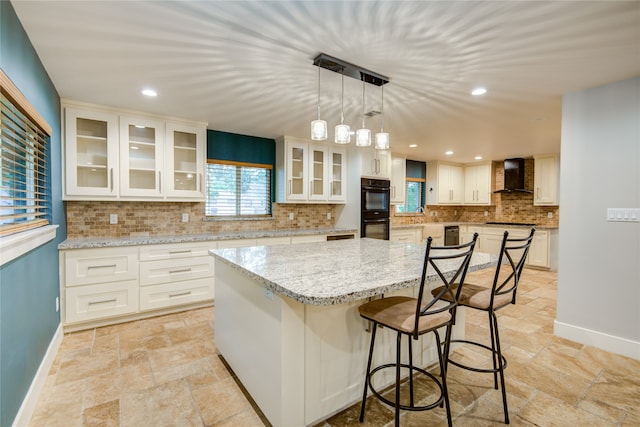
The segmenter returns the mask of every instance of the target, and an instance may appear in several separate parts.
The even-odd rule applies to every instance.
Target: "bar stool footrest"
[[[457,343],[468,344],[483,348],[484,349],[489,351],[502,359],[502,366],[504,370],[507,366],[507,361],[505,357],[500,354],[495,350],[488,346],[477,342],[466,340],[456,339],[458,340],[450,340],[451,344]],[[476,372],[487,373],[495,373],[500,372],[499,367],[493,368],[483,368],[471,367],[455,361],[450,358],[449,357],[448,362],[449,363],[464,369]]]
[[[438,378],[425,370],[414,366],[412,368],[407,364],[400,364],[401,368],[411,369],[416,372],[424,375],[431,379],[431,381],[437,385],[440,392],[439,397],[433,402],[429,404],[421,406],[409,405],[404,405],[400,404],[399,408],[403,410],[414,411],[422,411],[429,410],[441,405],[444,401],[444,396],[443,387]],[[396,407],[396,403],[382,396],[372,385],[372,379],[375,373],[385,369],[393,368],[395,370],[397,364],[393,363],[381,365],[371,370],[368,381],[369,388],[378,399],[390,406],[394,408]],[[393,387],[399,386],[394,383]]]

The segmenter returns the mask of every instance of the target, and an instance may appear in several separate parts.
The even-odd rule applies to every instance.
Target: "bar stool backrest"
[[[508,230],[504,232],[502,243],[493,283],[492,288],[491,302],[489,307],[493,308],[495,296],[512,293],[512,298],[511,303],[515,305],[518,284],[532,241],[535,232],[535,228],[531,228],[529,236],[521,238],[509,238]]]
[[[464,244],[449,246],[432,246],[432,238],[428,236],[419,289],[415,319],[415,326],[412,336],[417,339],[419,332],[418,327],[421,316],[431,315],[450,310],[456,307],[460,290],[464,282],[476,243],[478,237],[478,233],[474,233],[472,240]],[[429,265],[435,271],[444,285],[441,291],[426,304],[422,304],[422,300],[427,272]],[[459,283],[458,290],[454,296],[454,283]],[[455,270],[451,269],[451,263],[459,263]],[[449,295],[450,302],[443,299],[443,295]],[[452,273],[446,274],[441,271],[455,271]]]

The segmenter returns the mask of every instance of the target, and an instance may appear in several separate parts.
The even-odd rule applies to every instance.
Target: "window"
[[[414,178],[406,177],[405,196],[405,203],[400,205],[396,205],[396,213],[413,213],[418,211],[420,207],[424,207],[423,197],[425,180],[420,178]]]
[[[0,101],[1,118],[0,133],[0,236],[7,235],[48,224],[49,208],[49,192],[47,182],[47,172],[46,153],[49,136],[14,104],[5,94],[4,85]]]
[[[205,212],[205,216],[228,217],[246,217],[271,216],[271,165],[244,163],[212,160],[208,160],[207,169],[207,188]]]

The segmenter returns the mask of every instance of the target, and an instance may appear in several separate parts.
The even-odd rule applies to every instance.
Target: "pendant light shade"
[[[375,149],[384,150],[388,150],[390,146],[390,141],[389,134],[384,132],[384,86],[381,86],[382,93],[381,98],[381,128],[380,132],[375,135]]]
[[[356,135],[356,146],[362,147],[366,147],[371,146],[371,131],[365,127],[365,83],[363,79],[363,93],[362,116],[362,128],[357,130]]]
[[[344,124],[344,72],[342,71],[342,85],[341,108],[341,123],[335,127],[335,143],[340,144],[346,144],[350,143],[351,134],[350,131],[350,126]]]
[[[327,122],[320,119],[320,67],[318,67],[318,90],[317,113],[317,119],[311,122],[311,140],[326,140],[328,136]]]

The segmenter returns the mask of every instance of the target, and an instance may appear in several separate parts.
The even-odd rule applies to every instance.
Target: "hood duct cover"
[[[532,191],[525,189],[525,172],[524,170],[525,160],[521,158],[515,158],[513,159],[506,159],[504,162],[504,189],[495,191],[495,193],[509,193],[513,192],[532,193]]]

